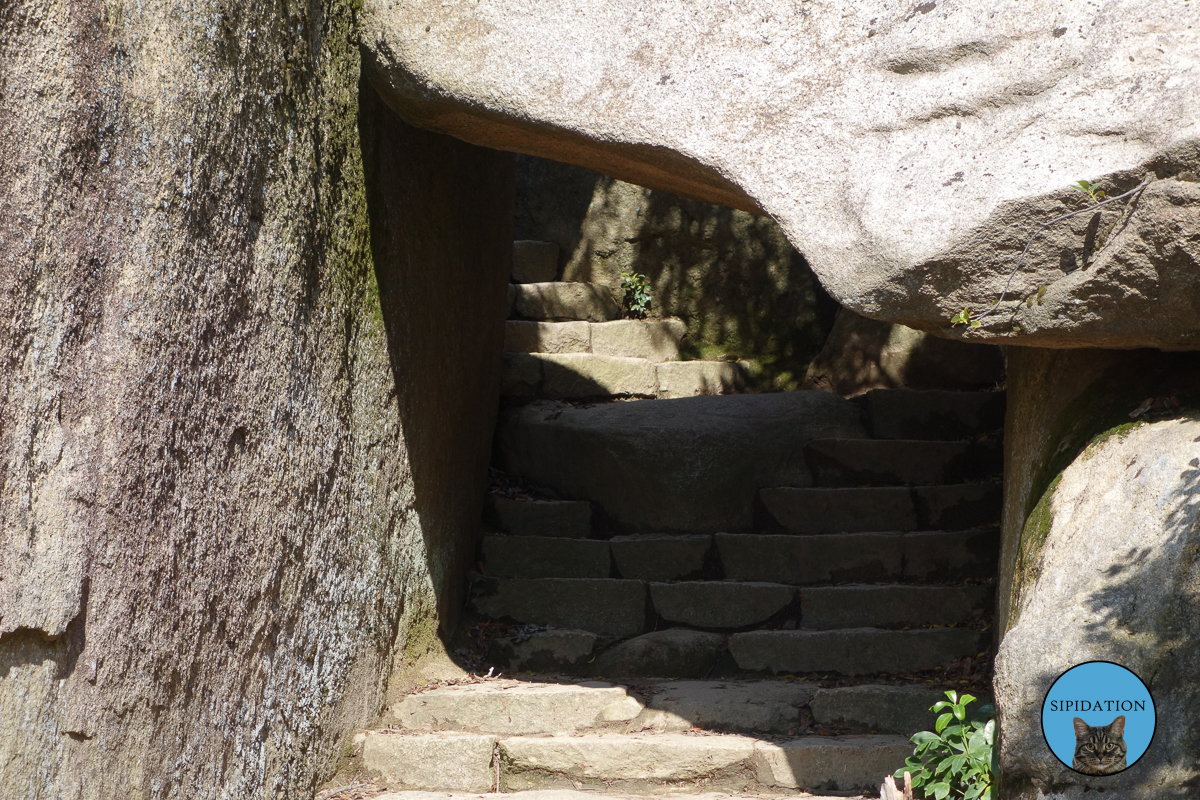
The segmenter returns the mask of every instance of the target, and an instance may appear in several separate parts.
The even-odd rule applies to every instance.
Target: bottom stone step
[[[769,742],[742,735],[717,734],[699,735],[676,733],[640,735],[601,735],[533,737],[500,737],[444,734],[406,735],[382,732],[364,736],[363,766],[391,788],[476,792],[545,789],[611,788],[638,793],[704,788],[738,791],[820,790],[842,792],[876,789],[884,776],[895,771],[912,751],[912,744],[900,736],[800,737]]]
[[[882,630],[871,627],[822,631],[767,630],[738,633],[730,636],[729,647],[739,669],[780,673],[813,672],[837,672],[847,675],[910,672],[942,666],[962,656],[974,655],[988,648],[992,632],[955,628],[937,628],[906,630]]]
[[[557,790],[539,790],[520,792],[475,794],[448,792],[406,791],[388,792],[373,796],[373,800],[643,800],[644,795],[621,793],[561,789]],[[845,795],[828,796],[810,794],[805,792],[784,794],[758,793],[751,795],[732,794],[721,792],[688,792],[687,796],[693,800],[777,800],[785,797],[789,800],[845,800]]]

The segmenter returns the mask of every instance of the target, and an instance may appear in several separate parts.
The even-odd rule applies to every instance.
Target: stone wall
[[[806,263],[772,219],[626,183],[582,168],[530,156],[517,156],[516,237],[552,241],[560,244],[560,280],[601,283],[621,298],[620,273],[627,269],[647,275],[652,285],[652,315],[679,316],[688,321],[692,357],[720,358],[725,356],[752,359],[765,387],[795,388],[803,378],[808,364],[822,345],[832,325],[836,304],[826,295]]]
[[[1200,779],[1200,729],[1195,712],[1200,699],[1200,453],[1200,354],[1150,351],[1008,349],[1008,421],[1006,429],[1005,488],[998,623],[1003,635],[996,667],[996,695],[1000,714],[1002,798],[1074,797],[1087,787],[1116,791],[1128,799],[1193,797]],[[1132,669],[1146,681],[1159,709],[1155,742],[1140,763],[1116,777],[1086,778],[1059,765],[1043,743],[1039,720],[1042,699],[1053,680],[1070,666],[1091,660],[1109,660]]]
[[[367,93],[360,110],[359,55],[352,3],[224,4],[201,0],[183,12],[163,4],[10,4],[0,18],[0,317],[0,746],[0,796],[13,798],[306,797],[331,771],[349,733],[375,716],[395,656],[433,643],[440,612],[455,609],[463,542],[477,523],[490,418],[495,410],[511,229],[511,157],[406,128]]]

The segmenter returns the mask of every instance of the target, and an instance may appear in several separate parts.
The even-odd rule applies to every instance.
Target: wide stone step
[[[493,496],[490,500],[490,508],[495,517],[494,522],[505,533],[521,536],[556,537],[577,539],[585,538],[591,533],[591,507],[587,501],[537,500],[518,500],[505,497]]]
[[[472,580],[470,603],[474,610],[488,617],[498,619],[509,618],[521,623],[580,629],[604,636],[630,637],[644,632],[646,624],[646,587],[641,581],[609,579],[563,578],[543,578],[533,579],[474,576]]]
[[[802,586],[810,584],[930,580],[945,581],[994,577],[998,560],[999,532],[995,528],[947,532],[881,532],[834,534],[815,536],[736,534],[718,534],[714,537],[719,558],[727,578],[750,581],[763,581]]]
[[[493,680],[478,683],[437,688],[408,695],[390,709],[384,720],[414,731],[447,731],[517,735],[572,733],[610,728],[628,723],[644,711],[644,704],[628,694],[623,687],[594,682],[581,685]]]
[[[641,688],[646,708],[631,724],[632,729],[660,732],[685,731],[697,728],[713,731],[764,734],[796,734],[804,721],[802,712],[819,689],[809,681],[765,680],[735,681],[678,680],[654,684]]]
[[[771,583],[711,581],[703,582],[649,583],[649,590],[654,612],[668,622],[703,628],[740,628],[764,622],[794,603],[799,598],[795,587]]]
[[[510,790],[596,786],[612,786],[640,792],[677,791],[685,785],[739,789],[754,781],[765,787],[788,790],[819,790],[848,791],[876,788],[881,776],[899,767],[912,749],[911,743],[899,736],[801,737],[771,742],[734,734],[691,735],[682,733],[653,734],[500,738],[502,785]]]
[[[484,793],[409,791],[387,791],[382,794],[371,795],[372,800],[643,800],[644,794],[625,793],[612,791],[564,789],[534,790],[520,792]],[[691,800],[775,800],[782,798],[795,799],[796,793],[774,793],[739,794],[728,792],[687,792],[686,796]],[[804,792],[801,800],[845,800],[845,795],[816,795]]]
[[[620,319],[621,309],[608,288],[599,284],[566,282],[539,282],[512,285],[512,313],[521,318],[546,321],[569,320],[580,320],[598,322]]]
[[[769,514],[785,531],[800,534],[902,530],[959,530],[993,524],[999,522],[1002,502],[1002,485],[997,482],[920,487],[816,488],[797,488],[785,487],[762,489],[759,494]]]
[[[713,536],[701,534],[685,535],[646,534],[615,537],[608,541],[621,577],[660,581],[675,580],[695,575],[705,569],[712,548]]]
[[[802,595],[800,625],[803,629],[816,630],[868,627],[906,623],[914,626],[958,623],[991,611],[994,604],[995,588],[992,584],[960,586],[894,585],[854,585],[805,588]]]
[[[967,440],[1002,428],[1004,423],[1006,396],[1004,392],[963,392],[936,390],[877,389],[866,393],[863,397],[872,434],[877,439]]]
[[[676,361],[657,363],[647,359],[604,355],[584,352],[540,353],[507,352],[502,356],[501,395],[508,397],[534,397],[548,399],[623,397],[668,399],[693,396],[737,394],[745,388],[748,375],[746,365],[741,362],[707,361]]]
[[[503,413],[497,432],[496,451],[502,470],[563,495],[590,499],[616,532],[673,533],[714,533],[720,531],[748,531],[753,529],[757,491],[764,486],[811,486],[811,474],[802,454],[803,445],[814,438],[865,436],[858,408],[848,400],[823,392],[790,393],[695,397],[578,408],[556,403],[533,403]]]
[[[953,442],[910,440],[831,439],[810,442],[805,448],[805,455],[814,474],[814,484],[819,487],[841,487],[942,484],[972,481],[999,474],[1002,469],[1002,452],[1000,438],[975,442]]]
[[[645,359],[655,363],[673,361],[679,358],[681,341],[686,337],[686,326],[680,319],[661,320],[620,320],[596,323],[578,321],[558,322],[544,322],[524,320],[507,320],[504,348],[506,352],[551,354],[578,353]]]
[[[738,632],[730,637],[729,648],[738,666],[745,670],[781,673],[810,672],[838,672],[846,675],[909,672],[942,666],[962,656],[975,655],[987,649],[991,636],[990,632],[955,628],[934,628],[907,630],[883,630],[871,628],[821,631],[787,630]]]
[[[924,686],[864,685],[817,689],[808,703],[814,722],[853,732],[889,733],[909,736],[921,730],[933,730],[937,715],[929,710],[935,703],[946,699],[943,689]]]
[[[609,578],[611,573],[611,559],[608,542],[596,540],[527,536],[484,535],[481,548],[487,574],[493,576],[527,578]]]

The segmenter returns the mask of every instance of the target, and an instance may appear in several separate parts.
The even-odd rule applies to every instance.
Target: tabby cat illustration
[[[1126,768],[1126,746],[1123,737],[1126,716],[1120,715],[1106,726],[1089,726],[1082,718],[1074,717],[1074,726],[1076,737],[1076,746],[1072,766],[1075,771],[1091,775],[1104,775],[1116,773]]]

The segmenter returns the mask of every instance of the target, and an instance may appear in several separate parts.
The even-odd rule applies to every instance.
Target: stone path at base
[[[472,794],[466,793],[409,791],[389,792],[374,796],[371,800],[641,800],[642,795],[572,790],[534,790],[525,792]],[[785,797],[789,800],[845,800],[845,795],[830,796],[801,793],[773,796],[769,794],[742,795],[716,792],[702,793],[681,793],[675,796],[687,797],[693,800],[774,800]]]

